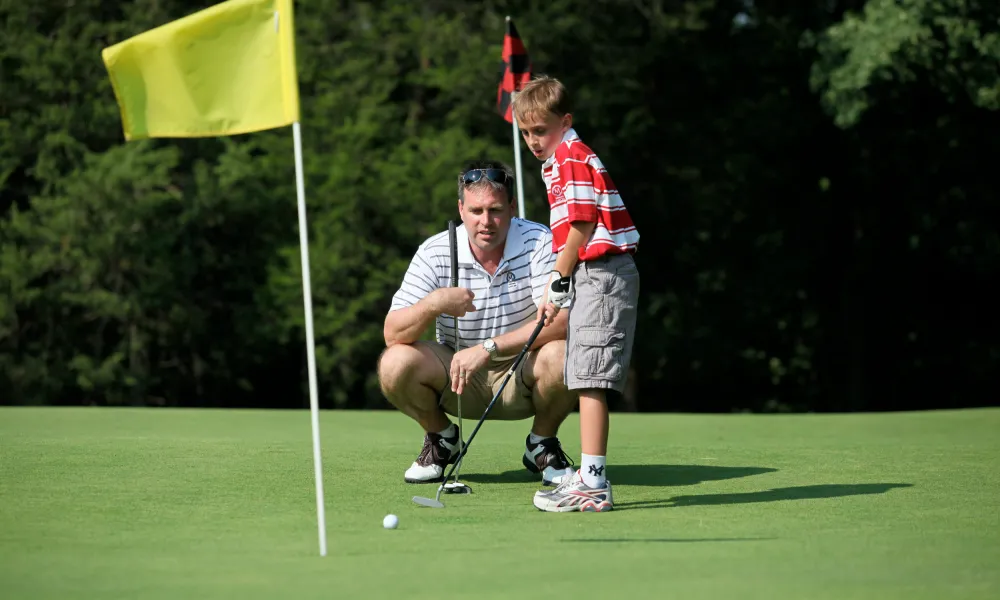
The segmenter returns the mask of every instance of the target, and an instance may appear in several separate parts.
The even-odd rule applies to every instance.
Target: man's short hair
[[[494,191],[505,190],[509,204],[513,202],[515,180],[513,172],[508,166],[498,161],[477,160],[467,162],[457,178],[459,200],[464,203],[464,194],[466,189],[484,189],[488,188]],[[465,184],[465,175],[471,171],[494,169],[503,171],[506,175],[506,183],[494,181],[486,176],[480,177],[476,182]]]
[[[512,109],[519,120],[525,120],[531,116],[545,116],[552,114],[560,118],[572,112],[569,93],[565,86],[557,79],[545,75],[541,75],[525,84],[521,91],[516,93],[512,105]]]

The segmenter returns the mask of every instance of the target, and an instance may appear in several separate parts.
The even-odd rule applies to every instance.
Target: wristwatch
[[[496,358],[498,350],[497,346],[493,339],[488,339],[483,342],[482,346],[489,354],[491,359]]]

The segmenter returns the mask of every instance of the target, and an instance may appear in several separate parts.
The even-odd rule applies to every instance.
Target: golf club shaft
[[[451,287],[458,287],[457,239],[457,224],[455,220],[449,220],[448,222],[450,253]],[[457,394],[457,416],[459,423],[459,454],[461,458],[463,447],[463,434],[462,399],[461,394]],[[457,355],[460,349],[459,335],[459,321],[457,316],[453,318],[455,338],[454,343],[454,351]],[[460,460],[456,464],[460,469]],[[456,472],[456,482],[458,476]]]
[[[460,470],[464,447],[463,438],[462,396],[460,392],[457,396],[457,413],[459,436],[459,458],[456,462],[456,466],[455,481],[457,482]],[[458,329],[458,318],[455,316],[455,353],[459,352]]]

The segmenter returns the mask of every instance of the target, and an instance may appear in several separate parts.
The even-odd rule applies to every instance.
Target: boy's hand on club
[[[486,349],[479,345],[477,345],[457,352],[452,358],[450,371],[451,387],[452,391],[458,394],[462,394],[469,379],[475,373],[482,368],[489,362],[490,356]]]
[[[539,319],[545,319],[545,326],[548,327],[553,323],[560,309],[547,301],[547,294],[543,299],[542,306],[538,309],[536,317],[536,324]]]
[[[440,288],[432,292],[435,296],[434,300],[435,312],[457,317],[461,317],[469,312],[473,312],[477,310],[472,301],[475,295],[472,291],[466,288],[454,287]]]
[[[550,307],[552,310],[552,319],[554,319],[559,310],[568,306],[572,301],[574,293],[572,277],[563,277],[560,272],[553,270],[551,274],[547,288],[545,300],[543,304],[546,308],[547,314]],[[548,321],[545,325],[549,325],[552,321]]]

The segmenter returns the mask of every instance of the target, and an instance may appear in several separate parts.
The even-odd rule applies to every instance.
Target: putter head
[[[451,494],[471,494],[472,492],[471,488],[466,484],[459,482],[455,481],[444,485],[444,492]]]
[[[414,496],[412,499],[413,502],[419,505],[432,508],[443,508],[446,506],[439,501],[434,499],[424,497]]]

